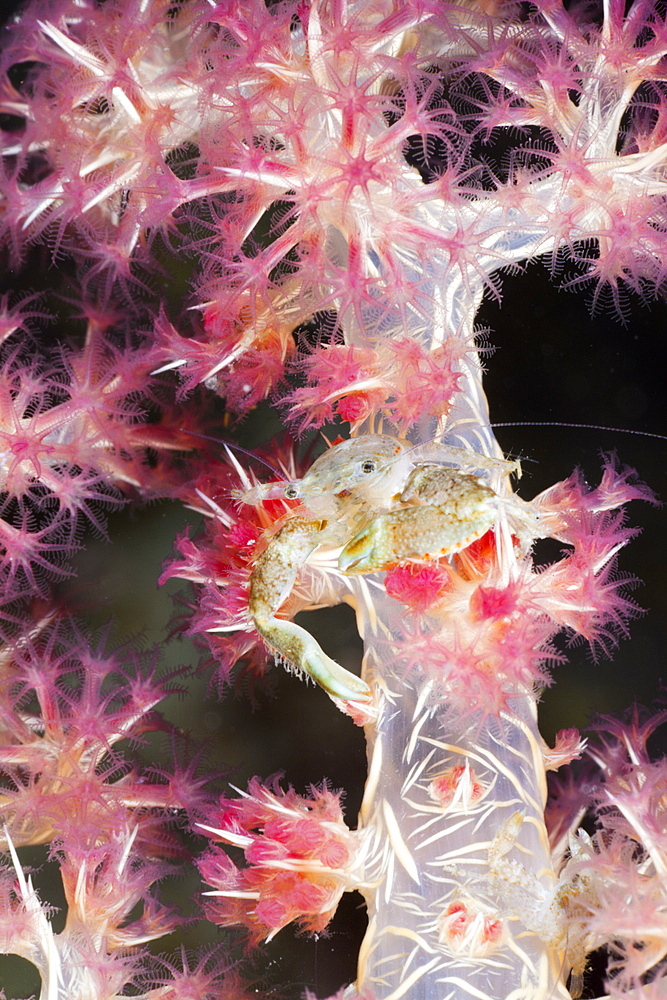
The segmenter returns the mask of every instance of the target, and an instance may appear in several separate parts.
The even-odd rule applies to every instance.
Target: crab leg
[[[291,591],[299,569],[317,546],[323,522],[295,516],[285,524],[257,560],[250,579],[249,607],[257,630],[270,648],[292,667],[307,674],[334,699],[367,704],[372,700],[371,690],[365,682],[327,656],[313,637],[303,628],[291,621],[277,618],[275,614]]]

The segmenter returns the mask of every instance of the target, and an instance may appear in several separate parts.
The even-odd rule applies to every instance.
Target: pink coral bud
[[[255,909],[255,914],[258,920],[269,928],[278,930],[291,920],[288,909],[280,900],[271,898],[258,903]]]
[[[217,827],[202,826],[209,834],[244,850],[247,868],[238,870],[218,848],[211,848],[199,863],[202,876],[215,888],[208,895],[216,898],[208,905],[211,918],[224,925],[243,923],[257,940],[271,936],[293,919],[312,932],[323,929],[331,917],[343,892],[357,886],[352,867],[356,856],[356,836],[344,824],[338,797],[324,788],[311,790],[311,798],[299,796],[292,790],[283,791],[275,781],[269,789],[254,778],[244,798],[232,801],[224,800],[212,818]]]
[[[466,764],[457,765],[431,781],[428,787],[429,796],[444,808],[458,805],[462,809],[466,811],[468,807],[478,802],[486,792],[486,787],[476,777],[474,770],[467,761]]]
[[[331,836],[318,852],[319,859],[325,867],[338,868],[347,864],[350,857],[350,852],[348,847],[340,841]]]
[[[470,610],[472,617],[478,620],[487,619],[497,619],[509,617],[517,610],[518,596],[516,589],[511,587],[501,588],[478,586],[472,595],[470,601]]]
[[[310,911],[315,912],[325,908],[329,910],[329,904],[330,887],[313,883],[306,880],[295,880],[293,890],[289,897],[293,905],[294,911],[293,917]]]
[[[257,839],[252,841],[251,845],[246,848],[245,853],[246,861],[250,864],[259,866],[268,864],[272,865],[284,861],[290,857],[290,852],[286,845],[267,839]]]
[[[504,935],[504,923],[499,914],[490,912],[479,903],[471,898],[453,900],[447,907],[438,922],[440,942],[451,952],[456,955],[465,955],[472,958],[486,957],[496,951],[502,943]]]
[[[340,400],[336,406],[337,412],[341,419],[352,424],[359,423],[368,417],[372,409],[372,397],[366,393],[352,393]]]
[[[247,548],[251,548],[256,545],[261,533],[258,527],[243,522],[231,526],[227,535],[231,546],[235,546],[240,550]]]
[[[290,824],[281,820],[268,822],[265,828],[265,836],[272,837],[282,841],[295,853],[313,853],[322,845],[326,835],[317,822],[313,820],[302,820]]]
[[[434,563],[426,564],[409,563],[398,566],[388,571],[385,578],[385,587],[388,594],[417,611],[423,611],[434,605],[441,599],[451,580],[451,573],[446,563]]]

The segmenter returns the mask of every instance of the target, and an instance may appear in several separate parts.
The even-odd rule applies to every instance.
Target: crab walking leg
[[[343,549],[339,558],[339,567],[343,572],[352,573],[372,572],[389,568],[405,560],[437,559],[465,548],[489,529],[496,519],[495,493],[476,477],[443,467],[427,466],[415,469],[401,495],[401,501],[423,503],[427,506],[407,507],[379,515],[356,535]]]
[[[291,666],[306,673],[334,699],[367,704],[372,701],[372,694],[367,684],[326,655],[314,638],[304,629],[293,622],[276,618],[275,614],[291,591],[299,569],[318,544],[323,522],[296,517],[285,524],[268,547],[258,558],[250,579],[249,607],[256,627],[270,648],[278,653]]]

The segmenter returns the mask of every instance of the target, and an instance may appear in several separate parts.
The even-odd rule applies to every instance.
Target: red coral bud
[[[478,620],[487,619],[498,619],[510,616],[517,610],[518,596],[515,588],[511,587],[502,588],[486,587],[480,585],[473,593],[470,600],[470,611],[473,618]]]
[[[398,566],[388,571],[385,578],[385,587],[388,594],[417,611],[424,611],[436,604],[442,597],[450,583],[451,572],[446,563],[431,563],[427,564],[407,563]]]

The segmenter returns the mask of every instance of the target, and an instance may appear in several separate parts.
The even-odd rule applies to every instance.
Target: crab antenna
[[[495,422],[490,425],[494,428],[505,427],[527,427],[531,426],[546,427],[559,427],[589,429],[618,433],[630,434],[663,440],[667,440],[667,435],[650,432],[634,429],[613,427],[586,423],[575,423],[555,421],[509,421],[507,422]]]
[[[232,449],[263,465],[277,476],[284,479],[284,475],[267,461],[262,458],[251,451],[246,449],[239,445],[213,436],[192,431],[185,428],[179,428],[181,432],[207,440],[222,445],[226,450]]]

